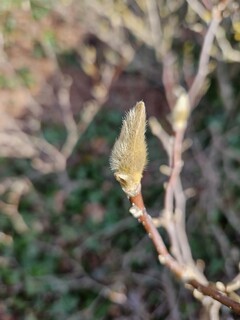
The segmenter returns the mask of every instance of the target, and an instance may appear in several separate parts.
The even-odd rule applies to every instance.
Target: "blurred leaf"
[[[76,310],[76,308],[78,304],[78,298],[73,296],[74,295],[63,295],[56,301],[55,301],[49,309],[49,314],[52,316],[56,317],[60,317],[60,319],[66,319],[62,317],[67,317],[67,314],[68,316],[70,312],[71,314],[75,308]]]
[[[34,83],[34,80],[33,75],[29,69],[25,67],[24,67],[22,68],[21,68],[17,70],[16,71],[20,78],[23,85],[27,87],[31,87]]]
[[[47,1],[48,0],[30,0],[31,4],[32,16],[33,14],[34,19],[39,20],[45,17],[50,12],[50,8],[51,0]]]

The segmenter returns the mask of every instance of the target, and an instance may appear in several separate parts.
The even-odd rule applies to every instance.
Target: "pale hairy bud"
[[[146,115],[144,102],[140,101],[127,113],[125,118],[124,118],[120,134],[113,148],[110,160],[110,165],[116,179],[120,183],[123,190],[130,196],[134,196],[140,191],[142,174],[147,162],[147,147],[145,139],[146,119]]]
[[[188,95],[184,89],[183,88],[179,88],[178,93],[178,98],[176,103],[173,109],[172,114],[172,120],[173,128],[175,131],[185,129],[187,124],[188,119],[190,114],[190,104]]]

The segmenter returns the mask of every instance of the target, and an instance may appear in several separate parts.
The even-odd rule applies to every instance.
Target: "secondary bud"
[[[172,122],[173,128],[175,131],[182,130],[186,128],[187,123],[190,113],[190,106],[189,97],[185,90],[183,88],[179,88],[181,89],[178,89],[178,98],[176,103],[173,109],[172,114]]]

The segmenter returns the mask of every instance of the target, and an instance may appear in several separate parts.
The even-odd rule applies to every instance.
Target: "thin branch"
[[[197,74],[189,91],[189,94],[190,104],[192,108],[196,106],[197,102],[201,95],[201,93],[206,77],[208,74],[208,65],[210,58],[210,53],[215,36],[217,30],[221,20],[220,13],[220,12],[216,7],[212,12],[212,19],[207,32],[204,38],[203,46],[201,51],[199,64]]]
[[[193,0],[187,0],[187,1],[189,5],[192,9],[193,10],[205,21],[206,21],[206,19],[209,15],[209,13],[200,2],[201,1]]]
[[[173,188],[177,178],[181,170],[182,164],[181,156],[182,150],[182,142],[184,134],[184,131],[180,130],[176,133],[173,146],[173,157],[171,167],[172,171],[166,188],[164,203],[164,214],[166,218],[167,219],[168,219],[172,216],[173,212]]]
[[[216,39],[221,50],[223,55],[224,59],[231,62],[240,62],[240,54],[239,50],[234,49],[231,45],[231,43],[227,40],[226,36],[226,32],[223,28],[219,27],[217,32],[216,35]]]
[[[172,320],[180,320],[181,318],[180,312],[179,309],[179,305],[175,290],[173,285],[172,280],[167,270],[164,271],[162,275],[162,279],[164,288],[166,294],[167,302],[169,306],[169,310],[170,316]]]
[[[160,17],[158,11],[156,0],[148,0],[150,1],[146,1],[148,12],[149,20],[150,24],[151,34],[153,42],[153,46],[154,46],[157,57],[160,57],[162,52],[161,51],[162,45],[161,47],[162,41],[162,31]]]
[[[181,182],[180,178],[178,178],[176,182],[174,187],[175,207],[175,225],[177,232],[178,239],[180,246],[183,259],[184,262],[190,264],[190,265],[194,265],[194,263],[190,247],[186,233],[185,222],[185,213],[186,201]]]
[[[179,78],[179,74],[178,70],[176,66],[176,58],[172,52],[170,51],[171,52],[167,52],[162,60],[163,68],[162,81],[164,86],[166,98],[170,109],[172,110],[176,102],[176,98],[174,95],[174,90],[178,85],[180,81]]]
[[[61,109],[62,109],[63,119],[67,132],[67,137],[65,142],[62,148],[61,152],[66,158],[66,159],[71,155],[76,144],[78,140],[79,135],[78,134],[78,128],[73,116],[72,109],[71,111],[70,94],[70,88],[72,80],[70,79],[65,78],[65,80],[62,76],[62,86],[59,91],[58,94],[59,101]]]
[[[229,308],[232,309],[233,312],[240,315],[240,303],[237,302],[225,295],[220,291],[215,288],[216,287],[211,287],[210,285],[206,286],[199,283],[197,280],[193,279],[191,280],[189,280],[188,283],[189,284],[199,291],[205,295],[210,297],[218,301]]]
[[[240,303],[236,302],[214,287],[208,284],[202,284],[197,280],[193,278],[192,279],[191,270],[187,267],[178,263],[170,254],[167,249],[161,236],[157,230],[151,218],[148,214],[145,208],[141,192],[134,197],[130,197],[130,201],[133,207],[130,210],[133,215],[138,218],[138,221],[141,222],[153,243],[156,250],[159,256],[159,261],[163,264],[169,269],[179,278],[191,287],[196,289],[203,294],[210,297],[228,307],[234,311],[235,313],[240,315]]]
[[[146,211],[141,193],[140,193],[133,197],[130,197],[130,203],[135,206],[132,209],[140,210],[141,212],[140,216],[138,217],[138,221],[141,222],[147,233],[151,239],[159,255],[159,258],[163,264],[166,264],[169,269],[176,275],[180,278],[182,279],[184,276],[185,271],[181,265],[170,255],[166,247],[162,238],[156,228],[150,216]]]

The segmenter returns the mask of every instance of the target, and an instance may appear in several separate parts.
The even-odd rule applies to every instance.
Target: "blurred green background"
[[[127,1],[87,0],[80,1],[68,0],[2,0],[0,4],[0,243],[0,320],[55,320],[81,320],[116,319],[120,320],[205,319],[201,305],[166,269],[159,265],[153,246],[140,226],[128,213],[129,203],[110,171],[109,154],[121,127],[122,115],[140,99],[145,101],[148,116],[155,116],[168,131],[169,108],[163,82],[163,73],[169,70],[170,80],[187,88],[196,74],[202,43],[211,17],[210,12],[214,1],[200,1],[200,14],[194,11],[190,1],[157,1],[131,0]],[[202,99],[190,118],[186,139],[189,146],[184,154],[183,184],[188,196],[186,226],[194,258],[199,260],[210,280],[228,282],[238,274],[240,230],[239,208],[240,154],[240,84],[239,80],[240,64],[240,26],[238,1],[232,1],[227,9],[211,53],[209,78],[205,85]],[[159,171],[160,165],[167,164],[167,157],[160,143],[148,128],[149,163],[143,179],[143,192],[149,212],[155,217],[162,210],[165,178]],[[227,308],[222,310],[221,319],[236,319]],[[164,239],[168,242],[165,232],[161,230]]]

